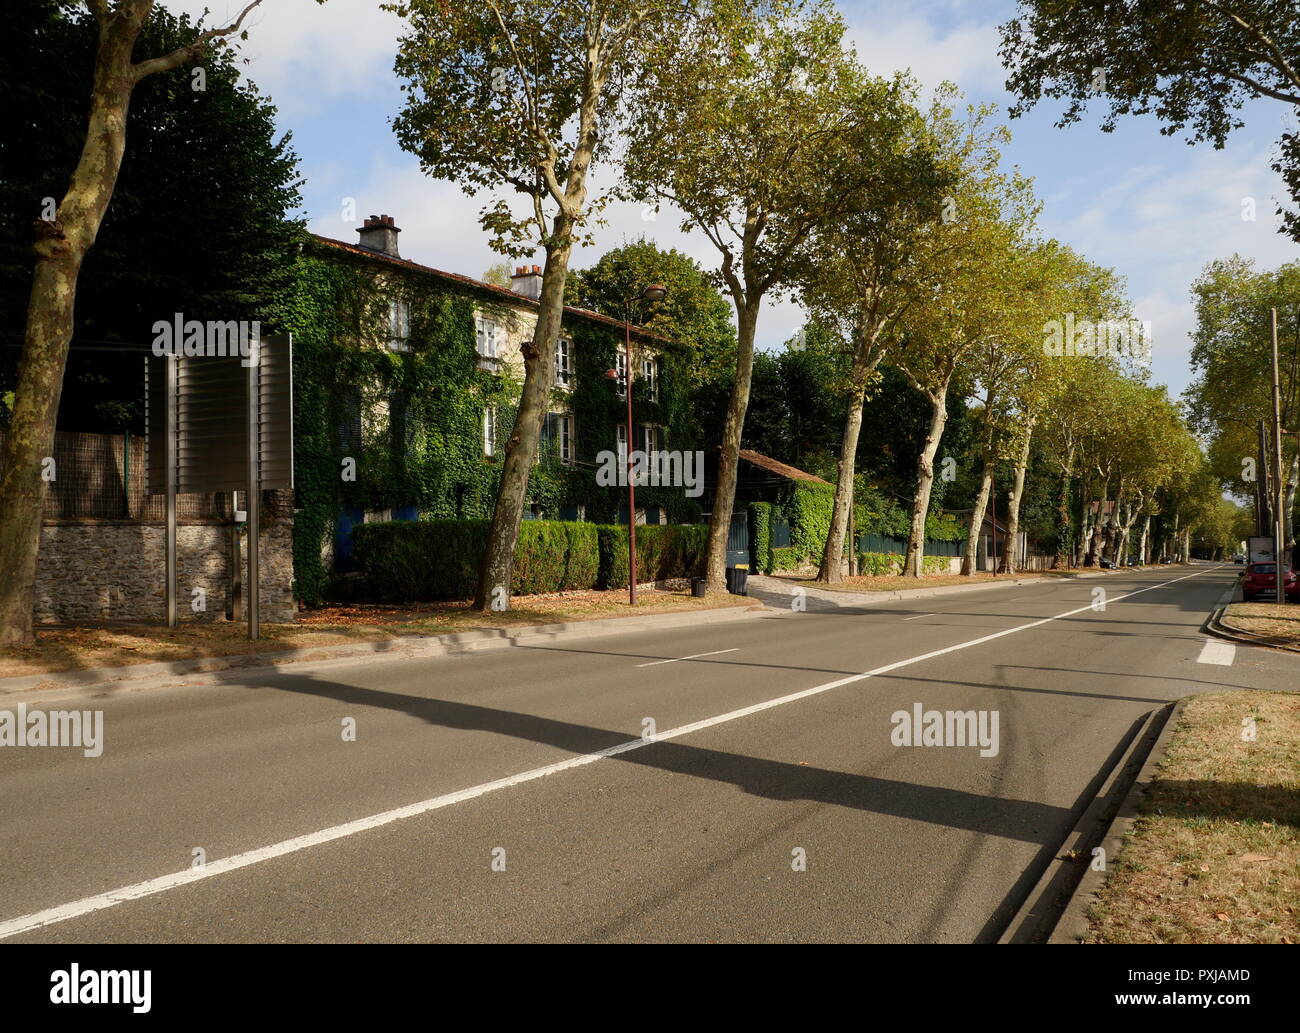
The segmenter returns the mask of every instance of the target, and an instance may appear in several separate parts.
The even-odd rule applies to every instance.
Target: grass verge
[[[1189,699],[1119,857],[1113,860],[1108,882],[1089,912],[1087,943],[1300,943],[1300,693],[1245,691],[1200,695]]]
[[[1232,603],[1227,607],[1221,620],[1226,627],[1260,638],[1262,644],[1300,647],[1300,607],[1295,604],[1284,604],[1255,602],[1247,603]]]

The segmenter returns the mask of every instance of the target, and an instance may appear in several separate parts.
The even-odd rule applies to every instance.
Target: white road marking
[[[1207,640],[1197,660],[1198,663],[1226,666],[1230,666],[1234,663],[1236,647],[1232,643],[1215,640]]]
[[[901,620],[905,621],[910,621],[923,618],[924,617],[935,616],[938,614],[931,613],[905,618]]]
[[[460,803],[647,746],[724,724],[848,685],[1092,610],[1091,603],[1076,609],[1003,630],[729,712],[658,733],[649,739],[637,738],[621,744],[363,818],[208,863],[203,868],[191,868],[1,922],[0,940],[10,937],[220,875]],[[1112,603],[1209,572],[1203,570],[1112,598]]]
[[[662,660],[635,665],[639,668],[688,660],[703,657],[738,651],[738,647],[734,648],[714,651],[677,658]]]

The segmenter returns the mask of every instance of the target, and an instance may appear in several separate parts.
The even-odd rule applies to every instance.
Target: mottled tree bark
[[[983,461],[980,486],[975,499],[968,527],[968,536],[963,549],[961,574],[967,576],[974,575],[977,567],[979,540],[981,536],[983,521],[992,489],[994,470],[987,453]]]
[[[918,462],[918,478],[916,492],[913,503],[912,520],[907,553],[902,573],[906,576],[921,578],[924,573],[924,556],[925,528],[934,476],[934,461],[946,424],[947,415],[946,406],[947,384],[936,393],[929,395],[932,410],[929,427]]]
[[[1013,574],[1017,572],[1017,543],[1019,531],[1019,518],[1034,426],[1036,421],[1031,420],[1021,435],[1021,450],[1017,457],[1011,496],[1006,523],[1006,533],[1003,544],[1002,557],[1002,569],[1007,573]]]
[[[548,248],[534,339],[524,350],[525,378],[511,435],[507,442],[504,461],[474,602],[475,609],[484,611],[508,609],[512,583],[514,559],[530,476],[546,415],[554,376],[555,350],[563,314],[565,284],[571,248],[572,221],[562,214],[556,217],[554,238],[561,242]],[[633,376],[629,360],[628,377]]]
[[[851,397],[843,434],[832,518],[818,573],[817,580],[824,583],[841,583],[843,579],[842,567],[845,542],[854,493],[853,488],[856,452],[863,418],[864,390],[856,389]]]
[[[736,376],[728,407],[719,457],[718,479],[708,533],[706,578],[711,586],[720,587],[725,583],[727,541],[734,505],[741,438],[751,387],[755,333],[761,300],[755,298],[738,307],[738,339]]]

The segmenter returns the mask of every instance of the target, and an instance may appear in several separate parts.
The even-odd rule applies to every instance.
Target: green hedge
[[[810,561],[799,548],[792,546],[770,549],[770,565],[763,573],[770,573],[775,570],[794,570]]]
[[[820,558],[824,550],[834,510],[835,485],[801,481],[795,484],[786,508],[791,534],[791,546],[804,556]]]
[[[749,505],[750,561],[752,570],[757,573],[770,574],[773,568],[772,545],[772,524],[773,504],[764,502],[754,502]]]
[[[870,552],[858,552],[858,570],[860,575],[880,576],[885,575],[897,575],[901,573],[906,554]],[[923,573],[946,573],[949,568],[949,558],[945,556],[934,556],[924,555],[923,560]]]
[[[478,566],[487,539],[488,520],[433,520],[368,523],[354,528],[354,554],[368,584],[369,594],[378,600],[398,602],[472,598],[477,584]],[[511,595],[521,595],[573,590],[618,588],[628,586],[627,527],[586,523],[531,520],[522,522],[515,557]],[[645,582],[698,575],[703,570],[707,536],[707,526],[651,525],[637,527],[638,581]]]
[[[707,525],[643,525],[636,528],[638,567],[638,582],[645,582],[703,575],[707,543]],[[600,537],[600,573],[594,586],[603,589],[626,587],[629,583],[627,527],[619,525],[602,525],[597,529]]]

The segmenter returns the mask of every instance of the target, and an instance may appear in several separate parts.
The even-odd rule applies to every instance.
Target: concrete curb
[[[1220,606],[1213,613],[1202,628],[1205,632],[1220,638],[1249,645],[1290,652],[1300,653],[1300,646],[1276,643],[1226,625],[1222,623],[1222,618],[1228,606]]]
[[[1100,843],[1108,866],[1119,858],[1125,840],[1139,815],[1139,805],[1155,775],[1155,770],[1163,758],[1172,735],[1179,725],[1187,701],[1185,697],[1172,705],[1167,718],[1120,807]],[[1089,927],[1088,911],[1107,881],[1108,871],[1094,871],[1089,866],[1047,941],[1051,944],[1079,944],[1086,935]]]
[[[275,668],[296,663],[328,661],[371,656],[396,659],[427,658],[512,646],[522,640],[591,637],[745,619],[761,614],[766,608],[757,602],[749,606],[725,607],[683,612],[504,628],[494,628],[427,636],[411,636],[331,646],[308,647],[261,654],[242,654],[64,672],[45,673],[0,679],[0,697],[39,690],[90,689],[112,685],[241,669]]]
[[[1058,939],[1058,930],[1067,928],[1066,919],[1077,911],[1084,916],[1094,894],[1104,881],[1105,874],[1091,870],[1092,850],[1099,845],[1106,851],[1105,858],[1115,857],[1119,848],[1113,844],[1116,816],[1132,806],[1137,788],[1147,771],[1152,758],[1163,754],[1164,729],[1168,729],[1171,706],[1167,704],[1148,713],[1040,877],[999,939],[998,943],[1078,942]],[[1080,864],[1083,868],[1082,880],[1079,871]]]

